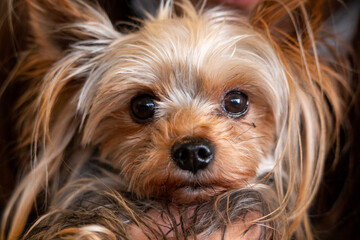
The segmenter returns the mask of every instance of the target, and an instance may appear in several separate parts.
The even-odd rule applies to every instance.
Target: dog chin
[[[209,199],[222,193],[226,189],[220,188],[222,187],[206,186],[202,186],[198,184],[195,184],[191,185],[187,185],[181,186],[175,189],[171,194],[172,203],[173,202],[179,204],[191,204],[189,205],[202,203],[208,201]]]

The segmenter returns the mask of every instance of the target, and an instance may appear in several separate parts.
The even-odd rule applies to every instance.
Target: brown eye
[[[235,117],[233,118],[239,117],[243,115],[247,112],[249,105],[249,100],[247,95],[240,91],[230,91],[225,95],[222,106],[224,111],[231,117]]]
[[[131,115],[134,121],[138,123],[144,124],[150,122],[152,119],[155,113],[155,103],[154,98],[155,97],[150,94],[142,94],[133,98],[131,102],[130,109]]]

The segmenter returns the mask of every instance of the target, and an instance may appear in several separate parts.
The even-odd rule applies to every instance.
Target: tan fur
[[[126,34],[118,32],[102,10],[82,0],[56,1],[28,0],[23,2],[28,13],[31,41],[7,81],[9,85],[23,81],[29,87],[16,102],[13,112],[19,112],[16,124],[19,143],[25,153],[31,151],[32,155],[28,160],[28,171],[14,192],[3,217],[1,239],[16,239],[24,235],[25,225],[38,196],[47,195],[49,206],[25,236],[33,239],[60,236],[77,239],[131,238],[121,218],[100,208],[99,217],[108,215],[110,220],[89,224],[79,222],[73,226],[62,226],[55,233],[35,232],[44,224],[49,227],[70,209],[82,213],[73,206],[88,191],[96,193],[105,192],[129,215],[130,222],[142,229],[151,215],[131,207],[120,193],[129,194],[138,201],[152,203],[158,199],[169,201],[178,206],[211,206],[216,214],[217,203],[233,202],[230,192],[257,191],[268,211],[260,212],[261,218],[248,220],[269,229],[272,239],[313,239],[307,212],[321,181],[325,156],[339,131],[346,98],[342,91],[347,88],[346,77],[336,72],[325,58],[318,56],[316,48],[321,8],[306,1],[264,1],[255,9],[249,19],[235,11],[222,9],[196,10],[189,1],[175,2],[180,13],[174,13],[172,0],[162,4],[157,15],[145,20],[138,31]],[[170,157],[170,148],[176,141],[189,136],[203,137],[212,141],[217,149],[215,159],[207,169],[195,175],[179,169]],[[157,100],[155,120],[145,126],[134,122],[129,113],[129,105],[132,98],[140,92],[152,92]],[[241,90],[249,96],[250,106],[246,116],[232,119],[222,111],[221,102],[226,92],[233,89]],[[100,177],[79,179],[82,165],[95,153],[99,161],[110,166],[115,173],[108,172]],[[203,229],[193,235],[210,236],[221,227],[214,224],[213,231]],[[258,216],[259,210],[243,204],[249,212]],[[260,168],[266,161],[270,161],[271,171]],[[188,188],[195,184],[202,187],[195,191]],[[275,185],[265,183],[269,178],[273,179]],[[227,212],[231,208],[226,205],[221,211]],[[239,219],[225,220],[228,224]]]

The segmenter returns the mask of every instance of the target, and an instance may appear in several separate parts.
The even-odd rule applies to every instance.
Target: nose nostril
[[[197,154],[199,158],[199,160],[206,161],[204,162],[208,161],[208,160],[212,154],[211,153],[210,149],[209,149],[206,147],[203,147],[199,148],[199,149]]]
[[[174,153],[174,156],[175,158],[183,161],[184,160],[188,159],[190,157],[190,153],[189,150],[188,150],[185,148],[179,148],[181,149],[177,149]]]

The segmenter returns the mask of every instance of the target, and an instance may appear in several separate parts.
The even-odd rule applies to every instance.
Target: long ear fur
[[[29,14],[29,19],[35,44],[50,57],[55,54],[58,54],[67,49],[68,49],[71,44],[83,40],[95,39],[99,37],[92,32],[86,29],[85,26],[81,28],[80,24],[89,23],[93,25],[98,25],[111,26],[110,21],[105,13],[97,6],[91,6],[82,1],[70,1],[66,0],[62,1],[33,0],[27,0],[26,2]],[[96,34],[101,34],[103,33],[97,32]]]
[[[23,1],[8,2],[9,6],[15,6],[14,11],[26,8],[29,15],[20,21],[30,22],[30,38],[26,44],[28,50],[21,55],[17,65],[9,76],[5,85],[20,85],[28,90],[19,98],[13,110],[17,120],[15,128],[19,131],[19,138],[24,151],[23,157],[32,160],[31,170],[14,192],[4,213],[1,239],[5,239],[5,231],[8,239],[15,239],[19,237],[23,230],[30,212],[39,193],[44,190],[48,191],[55,190],[47,187],[48,181],[52,180],[52,186],[57,186],[58,179],[52,178],[60,169],[65,149],[74,136],[80,121],[77,117],[77,106],[68,102],[75,102],[79,96],[77,92],[81,86],[83,81],[94,67],[91,60],[94,56],[94,51],[102,52],[113,40],[119,38],[120,34],[115,30],[106,15],[97,6],[86,3],[80,0],[29,0]],[[70,99],[75,98],[65,103],[60,99]],[[33,150],[31,156],[29,156],[29,149]],[[11,217],[13,223],[8,222]]]
[[[281,230],[284,234],[283,238],[287,239],[294,235],[296,239],[312,239],[312,233],[307,212],[320,184],[326,155],[329,149],[337,138],[346,108],[345,103],[348,95],[351,91],[348,86],[345,66],[332,65],[339,60],[339,56],[320,56],[317,49],[321,42],[319,29],[324,23],[324,1],[290,0],[280,1],[264,0],[253,12],[250,21],[253,26],[267,36],[281,58],[288,75],[289,99],[288,113],[286,119],[287,127],[286,134],[280,136],[277,155],[279,167],[274,171],[280,171],[275,175],[280,204],[277,210],[272,213],[273,218],[285,212],[289,223],[285,228]],[[287,182],[278,176],[284,176],[284,172],[288,176]],[[282,190],[283,186],[287,186],[286,190]]]

